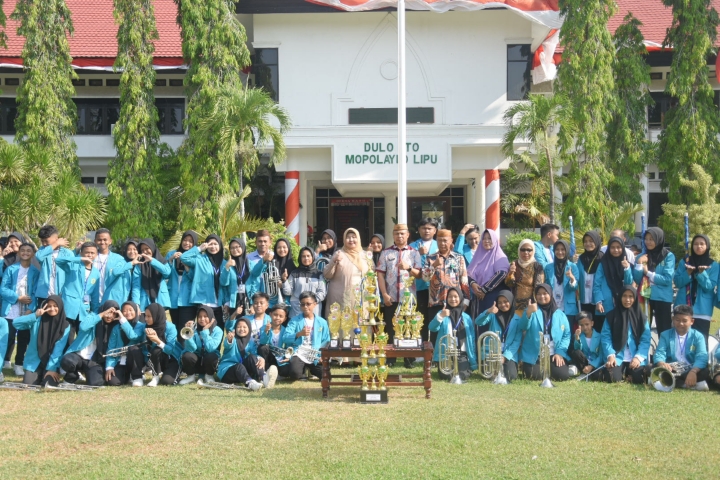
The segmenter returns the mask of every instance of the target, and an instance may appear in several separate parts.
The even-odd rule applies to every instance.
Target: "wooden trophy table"
[[[385,350],[386,358],[413,357],[421,357],[425,360],[423,374],[389,375],[385,383],[389,387],[414,387],[423,386],[425,390],[425,398],[429,399],[431,395],[431,367],[434,348],[430,342],[424,342],[422,347],[412,348],[396,348],[392,345],[386,345]],[[361,350],[358,346],[353,348],[321,348],[322,374],[321,382],[323,398],[327,398],[331,383],[335,386],[361,386],[361,380],[357,374],[331,374],[330,367],[330,359],[339,357],[360,358]],[[422,378],[422,382],[404,380],[413,378]],[[340,378],[350,379],[347,381],[335,381]]]

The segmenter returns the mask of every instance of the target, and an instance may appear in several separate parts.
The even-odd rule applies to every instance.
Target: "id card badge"
[[[545,342],[549,344],[551,341],[550,335],[548,334],[544,334],[544,338]]]
[[[90,296],[88,295],[84,295],[83,298],[83,303],[88,304],[90,303]]]
[[[238,286],[238,293],[243,294],[245,294],[246,290],[246,286],[243,284],[242,284]]]

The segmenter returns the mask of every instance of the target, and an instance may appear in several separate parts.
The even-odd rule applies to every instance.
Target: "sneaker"
[[[82,382],[87,383],[86,377],[80,372],[78,372],[78,382]]]
[[[706,381],[702,381],[697,383],[693,389],[699,391],[709,391],[709,387]]]
[[[22,366],[20,365],[15,365],[13,371],[14,369],[14,374],[17,376],[23,376],[24,374],[24,370]]]
[[[149,387],[156,387],[158,384],[160,379],[160,375],[155,375],[157,376],[153,376],[151,380],[147,385]]]
[[[143,387],[144,385],[144,381],[142,377],[132,380],[132,384],[131,382],[132,387]]]
[[[246,385],[251,391],[256,391],[260,390],[263,386],[263,384],[251,379]]]
[[[217,383],[214,377],[214,375],[205,375],[205,377],[203,383],[206,384],[212,384]]]
[[[5,361],[2,368],[5,369],[10,369],[12,367],[11,362],[7,361]]]
[[[574,365],[572,365],[568,367],[570,377],[571,376],[577,376],[579,373],[577,367]]]
[[[265,388],[269,389],[274,387],[278,376],[278,371],[277,366],[271,365],[265,374],[263,382]]]
[[[179,382],[179,385],[186,385],[191,383],[195,383],[197,378],[195,374],[191,374],[193,375],[189,375],[184,379]]]

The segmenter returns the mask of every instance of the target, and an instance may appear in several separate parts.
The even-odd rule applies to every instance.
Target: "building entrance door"
[[[330,216],[329,220],[330,228],[334,230],[338,238],[338,245],[342,246],[342,236],[347,228],[353,228],[357,229],[361,237],[362,246],[366,247],[369,241],[370,232],[372,199],[368,198],[334,198],[330,200]]]

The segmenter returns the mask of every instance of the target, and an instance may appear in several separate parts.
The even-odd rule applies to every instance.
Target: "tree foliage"
[[[153,66],[154,41],[158,39],[152,0],[114,0],[114,16],[119,26],[117,35],[118,43],[118,54],[114,69],[122,71],[120,82],[120,115],[113,132],[116,156],[111,162],[107,180],[109,211],[108,222],[117,238],[146,237],[162,238],[162,212],[160,208],[163,193],[158,184],[158,147],[160,135],[157,125],[158,115],[153,92],[155,77]]]
[[[21,53],[25,76],[21,85],[17,90],[18,113],[15,122],[16,133],[15,141],[24,146],[30,146],[46,151],[52,160],[65,168],[79,173],[75,144],[72,137],[76,130],[77,118],[77,109],[72,97],[75,92],[71,79],[78,78],[72,68],[67,35],[72,35],[73,29],[71,14],[64,0],[50,0],[46,1],[18,0],[12,19],[21,22],[17,33],[26,39]]]
[[[667,173],[661,185],[666,190],[672,202],[690,204],[700,192],[690,190],[681,183],[680,178],[692,178],[694,165],[702,166],[716,182],[720,180],[720,143],[717,138],[720,133],[720,117],[713,103],[714,92],[708,80],[707,60],[713,49],[720,21],[716,10],[712,8],[710,0],[663,0],[664,6],[672,7],[673,21],[663,45],[672,47],[674,52],[671,68],[664,91],[678,101],[665,115],[664,128],[659,137],[659,167]]]

